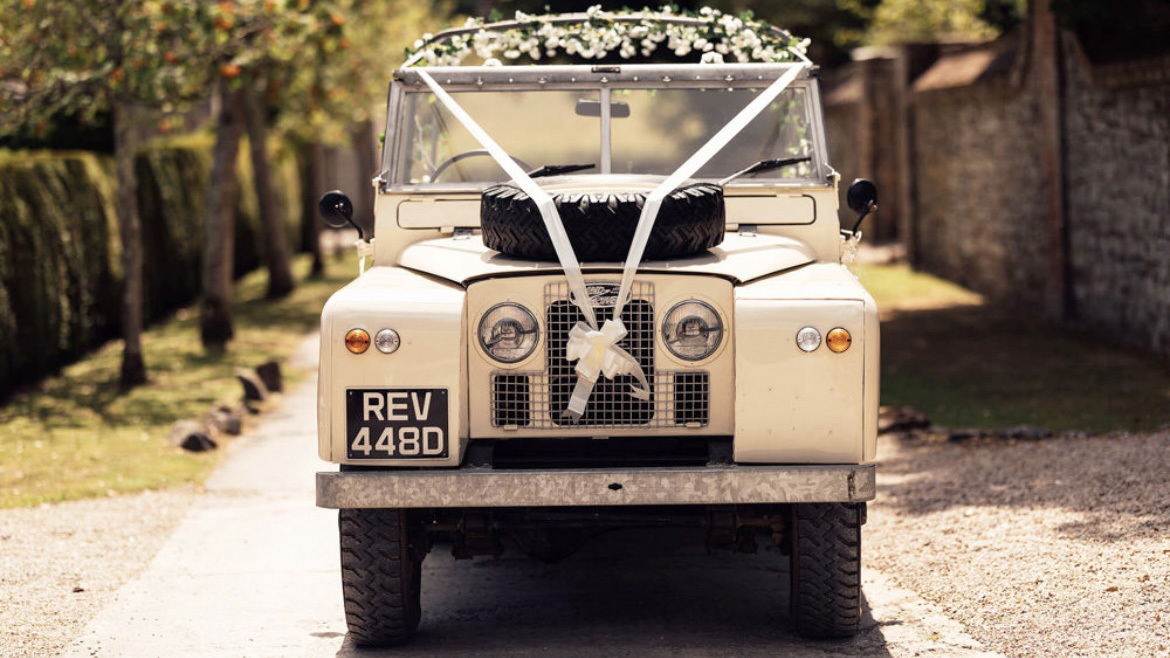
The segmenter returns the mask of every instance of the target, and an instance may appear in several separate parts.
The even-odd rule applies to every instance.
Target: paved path
[[[511,551],[500,558],[456,561],[439,546],[424,565],[424,617],[415,643],[387,652],[357,651],[346,639],[338,572],[336,512],[314,508],[313,473],[324,466],[315,455],[314,384],[310,381],[288,395],[255,432],[237,442],[222,467],[208,480],[207,491],[140,577],[126,584],[62,655],[69,657],[153,657],[278,658],[397,655],[570,656],[765,656],[990,656],[955,623],[912,593],[892,587],[882,575],[867,571],[864,589],[867,611],[863,634],[849,642],[809,643],[787,630],[784,560],[772,551],[750,556],[703,552],[702,539],[683,532],[615,532],[559,565],[540,564]]]

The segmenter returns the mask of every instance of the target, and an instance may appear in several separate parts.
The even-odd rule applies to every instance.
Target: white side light
[[[384,328],[377,333],[374,340],[375,347],[381,352],[385,354],[390,354],[396,351],[400,346],[400,338],[398,334],[395,330],[388,328]]]
[[[799,348],[806,352],[813,352],[821,345],[822,338],[818,330],[810,326],[807,326],[800,329],[796,335],[796,342]]]

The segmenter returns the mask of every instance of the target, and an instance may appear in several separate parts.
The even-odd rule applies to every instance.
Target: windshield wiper
[[[534,178],[578,171],[593,168],[597,165],[594,164],[570,164],[566,165],[545,165],[527,173],[530,178]]]
[[[719,185],[725,185],[733,180],[742,176],[810,161],[813,157],[810,155],[778,159],[768,159],[762,160],[719,181]]]

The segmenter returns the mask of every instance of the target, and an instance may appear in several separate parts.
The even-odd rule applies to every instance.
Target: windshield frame
[[[554,89],[570,91],[602,91],[606,89],[626,89],[709,88],[715,84],[725,88],[763,88],[800,63],[770,64],[634,64],[612,65],[426,67],[427,72],[445,89],[453,93],[483,91],[537,91]],[[483,182],[410,184],[393,182],[405,148],[405,134],[395,130],[406,105],[406,94],[430,92],[415,69],[396,70],[389,92],[385,139],[381,161],[381,170],[375,182],[381,192],[477,192],[492,184]],[[828,163],[821,102],[814,68],[805,70],[791,85],[793,89],[803,89],[812,135],[814,153],[808,178],[740,178],[728,184],[729,188],[825,186],[834,172]]]

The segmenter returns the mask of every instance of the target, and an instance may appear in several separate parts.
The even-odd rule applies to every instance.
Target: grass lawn
[[[954,428],[1002,429],[1026,424],[1061,431],[1106,432],[1116,430],[1150,430],[1170,423],[1170,362],[1110,341],[1104,335],[1092,335],[1044,321],[1035,315],[985,304],[978,295],[928,275],[913,272],[904,265],[864,266],[860,278],[877,300],[882,314],[882,405],[908,405],[920,409],[936,424]]]
[[[274,301],[264,300],[267,273],[259,270],[238,282],[235,309],[235,338],[224,353],[205,353],[198,339],[198,305],[182,309],[166,321],[149,328],[143,342],[150,383],[119,396],[117,382],[121,359],[121,341],[113,341],[30,390],[18,394],[0,410],[0,507],[14,507],[202,482],[218,461],[222,450],[193,455],[167,444],[169,427],[177,420],[198,417],[217,401],[238,403],[242,390],[233,373],[237,366],[252,367],[270,359],[284,360],[319,321],[320,309],[329,295],[356,275],[356,259],[327,260],[327,278],[310,281],[304,278],[310,262],[300,257],[293,266],[300,284],[290,297]],[[294,382],[304,374],[285,369],[286,384]]]

